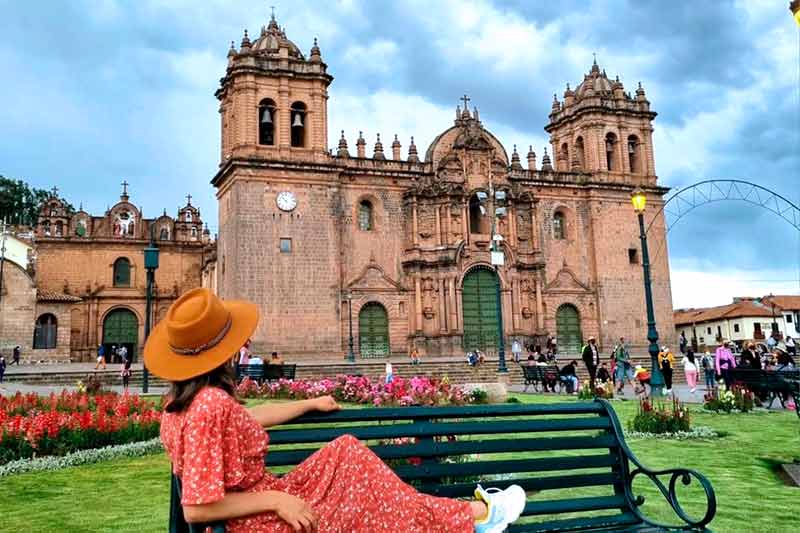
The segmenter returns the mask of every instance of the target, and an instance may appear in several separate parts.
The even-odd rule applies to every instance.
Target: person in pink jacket
[[[727,388],[730,388],[732,381],[730,372],[736,365],[734,357],[727,345],[726,341],[720,341],[719,345],[715,353],[715,365],[717,376],[720,376],[724,381]]]

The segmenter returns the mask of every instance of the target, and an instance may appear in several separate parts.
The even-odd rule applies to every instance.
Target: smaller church
[[[160,216],[148,219],[131,200],[127,182],[123,182],[119,200],[102,215],[92,215],[81,208],[73,213],[55,188],[41,207],[35,228],[14,228],[6,238],[6,247],[16,252],[5,256],[0,294],[0,351],[7,356],[16,344],[21,347],[23,361],[48,362],[92,361],[99,345],[124,347],[137,361],[144,338],[146,273],[144,267],[143,250],[153,234],[160,251],[160,265],[156,275],[153,306],[153,324],[161,319],[172,302],[182,293],[201,284],[204,259],[213,256],[214,243],[198,209],[187,195],[186,204],[172,216],[164,209]]]

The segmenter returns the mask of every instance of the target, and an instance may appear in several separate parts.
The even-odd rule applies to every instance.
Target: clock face
[[[277,195],[276,201],[278,208],[286,212],[291,211],[297,206],[297,201],[295,196],[292,192],[284,191]]]

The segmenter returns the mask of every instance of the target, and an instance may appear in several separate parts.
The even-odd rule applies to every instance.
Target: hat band
[[[169,346],[172,351],[180,355],[196,355],[204,351],[211,349],[220,343],[228,333],[232,325],[232,319],[229,313],[226,323],[220,332],[216,336],[206,343],[194,348],[187,348],[177,347],[171,344]]]

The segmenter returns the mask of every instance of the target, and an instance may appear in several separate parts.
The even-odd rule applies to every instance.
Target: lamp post
[[[496,304],[498,320],[498,372],[503,374],[508,372],[505,359],[505,348],[502,305],[499,266],[503,264],[502,256],[502,252],[499,248],[502,237],[496,233],[496,224],[497,218],[505,213],[506,207],[497,207],[496,203],[505,201],[505,191],[497,191],[490,189],[492,200],[491,254],[492,258],[491,262],[494,268],[496,276]]]
[[[145,343],[149,336],[151,328],[152,304],[152,295],[155,272],[159,265],[159,249],[156,245],[155,236],[155,227],[153,225],[150,232],[150,243],[144,250],[144,263],[147,276],[146,285],[145,335]],[[142,392],[146,394],[149,390],[149,373],[147,368],[143,361],[143,371]]]
[[[632,195],[631,200],[638,218],[642,251],[642,261],[648,328],[647,338],[649,342],[648,352],[651,358],[651,395],[660,395],[664,382],[658,363],[658,355],[659,351],[658,342],[659,337],[656,327],[652,294],[649,255],[644,220],[644,213],[646,205],[646,195],[641,189],[637,189]]]
[[[0,289],[0,301],[2,300],[4,268],[6,247],[6,224],[5,219],[0,222]]]
[[[347,297],[348,304],[349,324],[349,336],[348,353],[346,358],[349,363],[355,363],[354,344],[353,330],[352,313],[352,294],[348,292]]]

